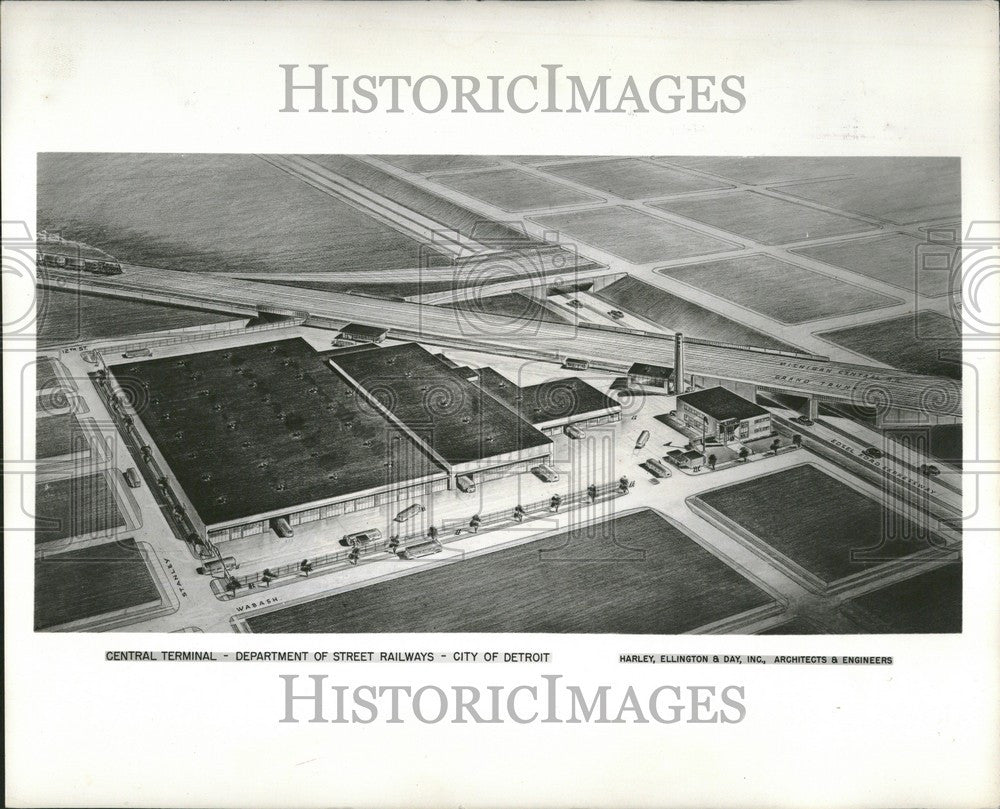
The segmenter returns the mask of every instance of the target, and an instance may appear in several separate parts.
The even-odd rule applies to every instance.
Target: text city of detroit
[[[631,75],[623,77],[603,75],[592,78],[559,74],[560,65],[541,65],[545,75],[523,74],[513,76],[493,75],[481,77],[471,75],[423,76],[362,74],[351,76],[328,71],[329,64],[281,64],[285,102],[279,112],[346,113],[403,112],[440,113],[586,113],[739,113],[746,107],[745,76],[733,74],[723,76],[663,74],[644,81]]]

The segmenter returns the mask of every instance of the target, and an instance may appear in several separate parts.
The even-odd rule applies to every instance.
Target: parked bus
[[[671,472],[658,460],[654,458],[649,459],[643,464],[646,469],[657,478],[666,478],[671,477]]]
[[[206,561],[203,566],[197,568],[196,572],[201,575],[214,575],[223,573],[228,570],[235,569],[239,567],[234,557],[230,556],[220,559],[214,559]]]
[[[128,467],[124,473],[124,477],[128,486],[133,489],[141,487],[141,478],[134,467]]]
[[[588,370],[590,366],[589,360],[567,357],[564,362],[562,367],[566,369],[577,370]]]
[[[650,432],[647,430],[643,430],[640,434],[636,442],[635,446],[635,450],[641,450],[645,446],[648,441],[650,437]]]

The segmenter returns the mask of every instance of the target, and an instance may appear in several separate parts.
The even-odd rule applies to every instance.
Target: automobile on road
[[[548,483],[558,481],[559,479],[559,474],[549,466],[543,464],[533,468],[531,470],[534,475],[544,482]]]
[[[882,451],[874,447],[868,447],[864,449],[862,454],[867,457],[875,459],[882,458],[884,454]]]

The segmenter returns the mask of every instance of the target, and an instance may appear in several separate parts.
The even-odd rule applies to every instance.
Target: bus
[[[635,450],[641,450],[645,446],[648,441],[650,437],[650,432],[647,430],[643,430],[640,434],[636,442],[635,446]]]
[[[562,368],[576,370],[588,370],[590,366],[589,360],[567,357],[564,361]]]

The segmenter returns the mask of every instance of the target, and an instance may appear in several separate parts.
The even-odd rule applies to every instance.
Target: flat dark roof
[[[443,472],[412,440],[366,403],[303,339],[298,338],[111,366],[112,374],[129,387],[147,388],[148,402],[138,414],[204,523],[209,526],[239,520],[400,483]]]
[[[671,378],[673,374],[673,369],[665,366],[636,362],[631,365],[628,371],[628,375],[636,375]]]
[[[379,340],[384,339],[388,332],[387,328],[375,327],[361,324],[349,323],[341,329],[341,333],[366,339]]]
[[[570,377],[554,379],[547,382],[521,388],[493,369],[486,367],[479,369],[481,387],[492,396],[516,411],[531,424],[538,425],[565,418],[597,412],[621,410],[621,404],[578,377]]]
[[[580,416],[600,411],[620,410],[621,406],[619,402],[610,398],[596,388],[576,376],[556,379],[543,383],[522,388],[521,414],[531,423],[538,424],[575,416]]]
[[[451,466],[550,444],[550,439],[431,353],[413,342],[371,351],[330,356],[330,361],[382,403],[393,415]]]
[[[677,400],[682,401],[701,412],[719,421],[731,419],[739,421],[768,414],[768,410],[720,386],[678,395]]]

